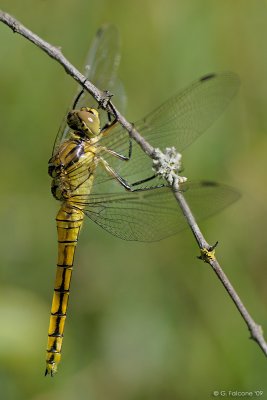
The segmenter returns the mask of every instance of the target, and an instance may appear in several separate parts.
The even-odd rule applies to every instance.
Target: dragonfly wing
[[[116,27],[111,24],[106,24],[99,29],[88,54],[85,66],[85,77],[101,90],[108,90],[114,96],[113,100],[115,105],[121,108],[124,113],[126,102],[126,97],[123,85],[117,76],[121,58],[121,42],[119,33]],[[85,92],[78,103],[76,108],[80,108],[86,105],[92,107],[97,108],[98,104],[91,96],[88,92]]]
[[[87,79],[91,81],[94,85],[103,90],[108,90],[112,93],[117,94],[114,97],[115,104],[123,110],[124,110],[126,103],[126,97],[123,86],[117,77],[117,73],[120,61],[120,37],[117,28],[110,24],[101,27],[98,31],[95,37],[86,59],[84,75]],[[60,144],[68,137],[70,130],[67,124],[66,119],[67,113],[66,113],[56,138],[53,150],[53,155],[55,154]],[[88,92],[84,92],[79,98],[75,106],[77,109],[86,106],[98,108],[98,104],[96,102]],[[81,86],[78,86],[78,91],[68,110],[69,111],[73,109],[73,105],[78,95],[81,91]]]
[[[149,242],[156,241],[177,233],[188,226],[185,218],[175,200],[173,194],[169,188],[160,188],[128,193],[98,194],[90,195],[87,204],[81,203],[87,216],[108,232],[122,239],[133,241],[140,241]],[[183,191],[186,199],[192,209],[192,211],[198,221],[208,217],[216,213],[232,203],[239,198],[239,194],[231,187],[215,183],[207,182],[200,183],[188,183],[183,186]],[[75,206],[79,206],[78,202]]]
[[[228,72],[218,74],[212,74],[202,78],[192,84],[187,88],[168,100],[142,120],[134,124],[137,129],[148,142],[153,146],[163,148],[175,146],[179,152],[183,150],[188,146],[209,127],[219,116],[228,104],[237,91],[239,84],[239,78],[234,73]],[[128,162],[122,162],[108,154],[106,157],[107,161],[124,177],[133,182],[152,175],[152,162],[134,141],[133,146],[132,159]],[[118,127],[100,142],[105,146],[126,155],[129,148],[128,136],[124,129]]]
[[[164,103],[145,118],[135,124],[136,127],[152,146],[162,148],[174,146],[181,152],[210,127],[223,111],[237,91],[239,86],[239,79],[236,74],[229,72],[218,74],[211,74],[203,77]]]

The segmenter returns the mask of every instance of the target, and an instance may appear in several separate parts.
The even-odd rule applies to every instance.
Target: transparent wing
[[[142,120],[134,124],[138,130],[151,145],[163,149],[167,147],[175,146],[178,151],[181,152],[210,127],[223,111],[237,91],[239,86],[239,78],[233,73],[229,72],[225,72],[220,74],[211,74],[196,81],[187,88],[183,90],[168,100]],[[107,154],[105,156],[110,165],[119,172],[121,176],[129,179],[133,182],[152,175],[152,161],[142,150],[134,141],[131,161],[123,162]],[[106,137],[101,140],[101,144],[118,152],[125,155],[128,153],[129,143],[127,132],[119,126]],[[100,174],[97,184],[110,179],[109,177]]]
[[[180,153],[212,125],[229,103],[232,98],[236,93],[239,86],[239,79],[236,74],[229,72],[218,74],[211,74],[204,77],[195,82],[190,86],[167,101],[141,121],[135,124],[137,129],[141,131],[145,138],[155,147],[164,147],[175,146]]]
[[[117,73],[120,62],[120,37],[117,28],[112,25],[103,25],[98,31],[91,46],[86,60],[85,67],[84,76],[94,84],[94,85],[103,90],[108,90],[113,94],[115,94],[113,100],[117,107],[124,110],[126,102],[126,97],[123,86],[117,77]],[[66,113],[56,138],[53,150],[53,155],[55,154],[59,146],[68,136],[70,130],[66,122],[67,113]],[[76,105],[78,109],[84,106],[88,106],[97,108],[99,106],[88,92],[84,92],[79,99]],[[74,102],[81,90],[81,86],[78,86],[78,92],[68,110],[69,112],[73,107]]]
[[[98,31],[87,56],[85,67],[85,77],[93,82],[100,90],[109,90],[114,95],[113,100],[114,104],[119,107],[124,111],[126,101],[126,97],[123,86],[117,75],[121,58],[121,42],[119,33],[117,29],[114,25],[108,24],[101,27]],[[86,105],[97,108],[98,104],[90,95],[87,91],[86,91],[77,104],[76,108],[80,108]]]
[[[88,217],[108,232],[122,239],[133,241],[156,241],[177,233],[187,227],[186,221],[169,187],[136,192],[126,193],[100,194],[90,195],[88,200],[84,203],[81,197],[75,202],[75,206],[82,208]],[[198,221],[208,217],[216,213],[231,204],[239,198],[239,193],[232,188],[228,186],[210,182],[202,182],[200,183],[188,183],[183,186],[183,191],[186,199],[195,217]]]

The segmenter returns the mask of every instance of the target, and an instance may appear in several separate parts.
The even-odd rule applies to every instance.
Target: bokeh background
[[[44,377],[46,341],[57,254],[55,216],[59,206],[50,194],[50,180],[47,174],[47,163],[61,119],[76,90],[76,84],[59,65],[26,40],[0,24],[1,193],[0,198],[1,243],[0,270],[0,376],[1,398],[6,400],[87,399],[95,400],[209,399],[214,391],[263,391],[262,399],[267,395],[266,372],[266,358],[256,344],[250,340],[247,327],[209,266],[196,259],[199,252],[191,232],[187,232],[154,244],[128,243],[112,237],[88,220],[82,233],[77,255],[63,349],[63,355],[57,376],[53,379]],[[242,83],[239,93],[223,115],[184,155],[186,174],[194,179],[211,179],[233,185],[243,194],[241,200],[215,217],[202,223],[201,227],[209,242],[219,241],[217,257],[253,317],[266,331],[267,206],[266,163],[267,145],[267,6],[265,1],[243,0],[192,1],[170,0],[161,1],[49,0],[1,0],[1,7],[46,40],[61,48],[70,61],[81,69],[90,43],[98,27],[107,21],[116,24],[122,36],[122,58],[120,74],[128,95],[128,119],[133,121],[143,116],[178,90],[204,74],[215,71],[234,70],[240,77]]]

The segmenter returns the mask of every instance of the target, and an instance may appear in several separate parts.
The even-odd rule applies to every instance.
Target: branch
[[[145,153],[153,159],[155,156],[155,150],[125,118],[120,113],[110,101],[107,101],[107,94],[96,87],[81,74],[64,56],[59,48],[53,46],[39,37],[24,26],[18,21],[7,13],[0,11],[0,20],[11,28],[13,32],[18,33],[33,43],[61,65],[65,69],[66,73],[73,77],[76,81],[90,93],[101,106],[105,110],[115,116],[120,124],[128,131],[131,136],[141,147]],[[200,258],[211,266],[214,271],[231,298],[248,327],[252,338],[260,347],[267,357],[267,344],[263,336],[261,326],[256,323],[250,315],[227,277],[220,266],[215,256],[214,246],[209,245],[199,228],[191,211],[182,193],[173,188],[174,195],[193,233],[201,252]]]

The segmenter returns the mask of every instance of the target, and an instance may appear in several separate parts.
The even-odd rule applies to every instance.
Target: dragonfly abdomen
[[[61,350],[69,296],[70,285],[72,273],[75,250],[79,234],[83,221],[84,215],[82,211],[69,206],[67,203],[64,203],[61,208],[56,218],[58,235],[58,260],[54,292],[52,303],[50,320],[48,332],[48,338],[46,364],[46,370],[45,375],[49,374],[53,376],[57,370],[57,366],[61,358]]]

